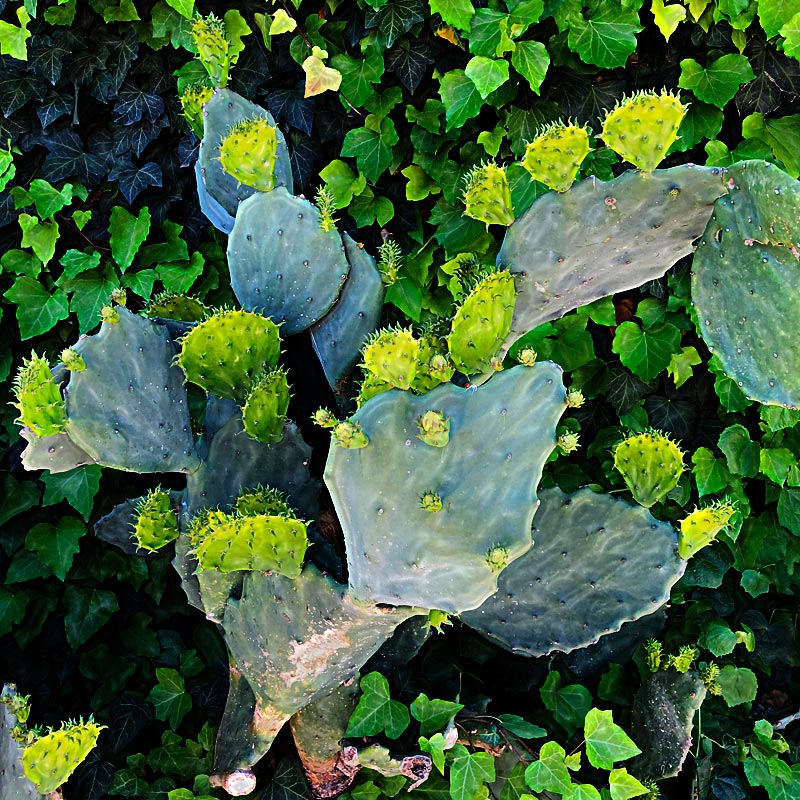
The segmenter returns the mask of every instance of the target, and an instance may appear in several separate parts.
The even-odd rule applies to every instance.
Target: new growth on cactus
[[[230,41],[228,37],[224,20],[218,18],[212,13],[206,17],[198,16],[193,20],[191,30],[192,41],[195,47],[199,59],[206,70],[213,85],[218,88],[223,88],[227,86],[231,64]]]
[[[618,444],[614,452],[614,465],[623,477],[627,486],[636,501],[647,509],[663,498],[676,486],[684,468],[682,451],[668,436],[658,431],[649,431],[642,434],[632,435]]]
[[[20,413],[17,422],[38,437],[50,436],[63,432],[66,426],[66,407],[60,391],[52,376],[47,360],[34,352],[30,358],[24,361],[16,377],[13,388],[16,399],[16,406]]]
[[[528,171],[533,179],[558,192],[566,192],[572,186],[583,161],[590,151],[589,133],[586,127],[573,124],[553,123],[542,130],[534,140],[528,143],[521,162],[523,167]]]
[[[214,93],[214,87],[205,83],[195,83],[185,88],[180,96],[180,100],[184,115],[198,139],[202,139],[204,126],[203,121],[203,106],[210,100]]]
[[[260,116],[235,123],[221,140],[219,152],[219,161],[224,170],[241,184],[263,192],[270,192],[276,185],[275,171],[279,141],[276,126],[270,124],[266,116]]]
[[[169,492],[158,489],[151,491],[142,499],[137,507],[135,520],[132,535],[139,547],[148,551],[154,551],[179,537],[179,533],[177,516],[173,508]]]
[[[466,208],[465,213],[472,218],[482,221],[487,225],[496,224],[507,226],[514,222],[514,214],[510,190],[504,167],[489,162],[474,167],[466,178],[466,186],[463,197]]]

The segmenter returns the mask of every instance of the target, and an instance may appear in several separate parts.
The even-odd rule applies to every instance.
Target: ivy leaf
[[[269,93],[267,103],[270,111],[276,119],[285,121],[290,125],[306,134],[310,134],[314,123],[314,101],[303,97],[304,83],[302,81],[297,89],[280,89]]]
[[[498,718],[503,728],[523,739],[541,738],[547,736],[547,731],[539,726],[528,722],[518,715],[502,714]]]
[[[372,85],[379,82],[384,71],[384,60],[383,55],[377,48],[369,48],[365,59],[356,59],[344,54],[338,55],[332,58],[330,63],[341,75],[341,83],[340,90],[350,103],[357,107],[361,106],[373,93]]]
[[[588,690],[580,684],[574,684],[563,687],[560,686],[561,680],[560,675],[553,670],[548,676],[540,690],[540,694],[546,708],[550,710],[556,720],[567,732],[571,736],[582,724],[592,704],[592,697]]]
[[[14,625],[22,621],[29,599],[26,591],[11,592],[4,588],[0,587],[0,636],[4,636],[9,633]]]
[[[394,73],[400,81],[413,96],[429,65],[433,63],[429,49],[424,43],[415,41],[413,46],[403,39],[385,54],[385,61],[386,69]]]
[[[45,485],[44,497],[42,501],[42,506],[48,506],[65,500],[88,521],[92,508],[94,498],[99,488],[102,469],[99,465],[89,465],[61,473],[43,472],[41,479]]]
[[[690,90],[701,100],[722,109],[733,97],[741,85],[755,78],[751,65],[745,56],[737,54],[727,54],[714,61],[709,67],[704,68],[692,58],[681,60],[681,75],[678,83],[679,87]]]
[[[478,789],[486,782],[493,782],[496,776],[495,771],[494,757],[489,753],[485,752],[470,753],[464,745],[456,744],[452,750],[453,759],[450,765],[450,796],[452,800],[473,800]]]
[[[686,7],[678,3],[664,4],[663,0],[651,0],[651,10],[653,14],[655,23],[667,42],[680,23],[686,19],[687,13]]]
[[[470,0],[430,0],[430,5],[431,13],[439,13],[443,20],[448,24],[465,31],[469,31],[470,27],[470,20],[476,12]]]
[[[715,458],[711,450],[704,447],[697,449],[692,456],[693,470],[700,497],[722,491],[727,485],[730,478],[730,474],[724,460]]]
[[[151,218],[147,207],[142,208],[137,217],[120,206],[115,206],[111,211],[109,227],[111,235],[110,242],[112,256],[123,273],[133,262],[134,257],[149,233]]]
[[[319,95],[329,90],[338,91],[342,81],[342,74],[335,69],[326,66],[322,59],[327,57],[327,52],[314,46],[314,53],[306,58],[302,64],[302,68],[306,75],[304,95],[306,98]]]
[[[337,159],[328,164],[319,174],[334,197],[336,208],[346,208],[352,200],[354,195],[359,195],[366,187],[366,177],[362,175],[356,175],[345,162]]]
[[[394,217],[394,206],[388,198],[380,196],[376,196],[370,187],[366,187],[349,205],[348,210],[359,228],[367,227],[377,221],[379,225],[384,226]]]
[[[31,508],[40,502],[41,492],[36,483],[32,481],[17,481],[9,472],[2,472],[0,476],[0,525],[4,525],[7,521]]]
[[[503,36],[508,27],[509,15],[490,8],[478,8],[472,18],[469,33],[469,46],[471,54],[491,57],[499,55],[498,50],[503,40]]]
[[[717,677],[717,683],[722,691],[722,696],[726,703],[730,707],[753,701],[756,697],[758,686],[756,675],[748,668],[738,668],[729,665],[722,668]]]
[[[66,292],[57,288],[52,295],[47,292],[38,281],[28,276],[17,277],[12,287],[2,295],[17,305],[16,316],[19,326],[21,339],[27,339],[49,331],[59,321],[67,318],[69,311]]]
[[[604,711],[593,708],[587,714],[584,721],[584,731],[586,746],[586,754],[589,761],[593,766],[610,771],[616,761],[624,761],[642,752],[624,731],[624,730],[613,722],[613,716],[611,711]]]
[[[438,194],[442,191],[437,183],[427,175],[421,167],[412,165],[400,171],[402,175],[407,178],[409,182],[406,186],[406,198],[411,201],[418,201],[423,199],[432,194]]]
[[[610,2],[601,4],[599,13],[588,20],[579,14],[571,18],[568,36],[569,47],[587,64],[608,68],[624,66],[628,58],[636,49],[636,34],[642,30],[637,11],[633,8],[625,8]]]
[[[730,654],[734,649],[737,643],[737,636],[731,629],[725,620],[718,618],[709,621],[704,624],[698,640],[698,645],[708,650],[716,657]]]
[[[775,37],[780,32],[783,25],[789,20],[794,18],[800,11],[796,0],[759,0],[758,7],[758,14],[761,25],[768,39]]]
[[[763,448],[760,453],[760,471],[778,485],[783,485],[786,481],[788,477],[790,469],[797,464],[794,454],[786,448]]]
[[[780,35],[785,37],[784,48],[784,53],[788,56],[800,60],[800,10],[787,22],[786,22],[780,30]]]
[[[64,592],[63,599],[65,610],[65,616],[64,621],[67,638],[73,650],[80,646],[105,625],[113,613],[119,609],[117,598],[113,592],[94,588],[68,585]]]
[[[53,220],[41,221],[35,216],[25,213],[21,213],[18,219],[19,225],[23,232],[21,243],[22,247],[30,247],[45,266],[54,256],[56,244],[60,233],[58,224]]]
[[[550,791],[563,794],[569,790],[572,784],[567,765],[565,761],[566,752],[557,742],[547,742],[540,747],[539,758],[528,765],[525,772],[526,783],[536,792]]]
[[[126,200],[130,203],[143,191],[149,186],[162,187],[162,171],[160,166],[153,162],[149,162],[139,167],[129,164],[127,165],[123,162],[114,168],[109,174],[109,180],[115,180]]]
[[[772,119],[766,119],[763,114],[755,113],[747,117],[742,124],[742,134],[749,139],[756,138],[761,139],[768,144],[775,156],[782,161],[788,173],[795,177],[800,176],[800,135],[797,129],[800,122],[800,114]]]
[[[437,699],[431,700],[422,692],[410,705],[411,715],[420,722],[421,734],[426,737],[430,736],[434,733],[443,729],[457,712],[464,708],[463,704]]]
[[[116,121],[120,124],[127,126],[139,121],[144,118],[151,122],[155,122],[164,112],[165,108],[163,100],[159,95],[144,91],[139,87],[130,81],[125,81],[117,96],[117,100],[114,106],[114,111],[116,115]]]
[[[781,489],[777,509],[779,522],[796,536],[800,536],[800,490],[793,488]]]
[[[85,333],[95,326],[99,320],[102,308],[110,303],[112,292],[120,286],[115,270],[107,263],[102,270],[92,270],[83,272],[74,279],[67,280],[60,278],[57,283],[60,288],[67,292],[72,293],[70,300],[70,311],[77,315],[81,333]]]
[[[411,319],[416,322],[419,321],[422,308],[422,293],[420,287],[409,278],[405,276],[401,276],[397,281],[387,287],[385,296],[386,302],[392,303]]]
[[[440,774],[444,775],[445,759],[445,749],[446,741],[444,737],[441,733],[436,733],[429,739],[424,736],[420,736],[419,741],[419,745],[421,750],[430,754],[432,762],[436,767]]]
[[[403,704],[390,698],[390,691],[388,682],[384,676],[377,672],[371,672],[361,678],[360,687],[363,693],[349,721],[345,736],[349,737],[372,736],[384,731],[389,738],[398,738],[407,727],[410,721],[409,712]]]
[[[40,179],[34,179],[27,190],[18,186],[11,190],[17,208],[22,208],[31,204],[35,205],[37,215],[43,220],[51,219],[58,212],[71,203],[75,192],[72,184],[67,183],[59,191],[48,182]],[[82,191],[84,201],[87,195]]]
[[[20,25],[16,26],[8,22],[0,20],[0,53],[23,61],[27,60],[27,42],[31,35],[26,26],[32,19],[25,7],[18,7],[16,14]]]
[[[446,131],[454,127],[459,128],[470,118],[477,116],[482,107],[482,99],[479,91],[463,70],[451,70],[445,74],[441,81],[440,90],[440,95],[446,111]]]
[[[633,776],[629,774],[625,768],[618,768],[610,770],[609,779],[609,788],[612,800],[626,800],[649,793],[649,789],[645,786]]]
[[[514,67],[528,82],[532,91],[538,94],[550,63],[550,59],[547,49],[543,43],[535,41],[521,41],[516,43],[511,62]]]
[[[727,427],[720,435],[718,445],[726,457],[728,467],[732,473],[745,477],[753,477],[758,473],[760,466],[760,444],[752,441],[748,430],[740,424]]]
[[[41,142],[49,151],[43,169],[43,178],[53,182],[77,175],[83,184],[91,187],[97,184],[107,173],[106,158],[98,154],[86,151],[82,140],[72,129],[67,128],[43,135],[39,138]]]
[[[597,789],[592,784],[573,784],[568,791],[564,793],[562,800],[600,800],[601,796]]]
[[[618,326],[612,344],[613,351],[619,355],[621,363],[644,381],[649,382],[670,364],[673,355],[681,352],[680,344],[681,332],[677,327],[669,323],[660,323],[646,329],[640,328],[636,323],[628,321]]]
[[[402,35],[410,30],[413,25],[424,20],[423,8],[421,0],[391,0],[375,12],[368,10],[365,19],[365,23],[368,28],[377,27],[380,36],[387,48],[391,48],[395,41]]]
[[[192,19],[194,15],[194,0],[166,0],[167,4],[178,12],[182,16],[187,19]]]
[[[677,389],[693,376],[692,367],[701,364],[702,360],[697,351],[693,346],[683,347],[680,353],[673,354],[667,368],[667,372],[673,380]]]
[[[467,65],[465,71],[466,77],[470,79],[478,90],[483,100],[509,79],[509,66],[507,61],[503,59],[493,59],[482,56],[474,56]]]
[[[345,137],[342,147],[341,154],[345,156],[352,156],[356,157],[359,169],[370,182],[375,182],[382,173],[388,168],[392,161],[392,148],[399,140],[393,121],[387,117],[379,120],[375,115],[371,114],[366,118],[364,127],[350,131]]]
[[[668,150],[668,154],[676,152],[685,152],[693,148],[704,139],[714,139],[721,130],[724,118],[723,113],[715,107],[700,101],[691,103],[679,127],[678,137]]]
[[[174,731],[187,713],[191,710],[192,704],[191,698],[185,690],[185,683],[183,677],[173,668],[156,668],[156,676],[159,683],[149,692],[148,699],[154,706],[156,719],[169,722]]]
[[[86,532],[86,526],[73,517],[64,517],[59,520],[57,527],[46,523],[41,523],[32,527],[26,536],[25,545],[28,550],[34,551],[41,562],[47,565],[58,578],[63,582],[72,564],[74,555],[79,551],[79,540]]]

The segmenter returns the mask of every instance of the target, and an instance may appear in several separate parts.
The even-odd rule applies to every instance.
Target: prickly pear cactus
[[[181,340],[181,350],[176,362],[190,382],[195,383],[214,395],[243,402],[262,374],[271,370],[277,363],[280,353],[280,338],[278,326],[270,319],[257,313],[234,310],[221,310],[196,326]]]
[[[212,13],[206,17],[198,16],[193,20],[191,28],[191,37],[200,61],[207,72],[214,86],[223,88],[227,85],[231,63],[230,44],[227,34],[224,20],[218,18]]]
[[[221,141],[219,160],[224,170],[241,184],[262,192],[272,191],[276,183],[275,171],[279,139],[277,127],[270,124],[265,117],[257,117],[238,122],[231,127]]]
[[[228,257],[233,291],[243,308],[260,311],[280,324],[283,335],[295,334],[314,324],[330,310],[350,269],[340,235],[334,230],[326,231],[321,228],[318,210],[306,200],[290,195],[285,188],[279,187],[270,192],[253,195],[241,204],[228,243]]]
[[[369,443],[359,450],[332,446],[324,475],[345,534],[350,584],[354,597],[371,602],[421,606],[455,613],[478,607],[496,588],[498,574],[487,561],[491,548],[506,547],[510,562],[530,548],[530,528],[542,466],[555,444],[555,425],[566,407],[560,367],[545,362],[532,368],[518,367],[497,374],[473,391],[447,383],[420,397],[393,389],[368,401],[352,418],[362,426]],[[441,448],[420,440],[419,418],[433,409],[449,421],[449,442]],[[433,514],[421,506],[420,498],[429,491],[439,494],[443,508]]]
[[[207,84],[201,83],[197,83],[189,86],[181,93],[180,100],[184,115],[198,139],[202,139],[204,126],[203,121],[203,105],[210,100],[214,93],[214,88]]]
[[[212,223],[219,227],[217,223],[226,219],[219,213],[220,209],[231,217],[235,217],[240,203],[255,193],[253,188],[240,184],[238,180],[226,172],[219,161],[221,141],[233,125],[255,117],[264,118],[274,127],[275,122],[269,112],[228,89],[217,89],[212,97],[203,107],[204,130],[196,169],[198,174],[198,189],[202,208],[204,191],[214,200],[203,209]],[[276,186],[285,186],[290,193],[294,187],[288,150],[282,132],[277,131],[277,159],[275,169]]]
[[[9,685],[4,685],[0,694],[0,800],[40,800],[42,796],[32,782],[25,777],[22,761],[22,750],[12,735],[18,721],[11,709],[10,702],[16,694],[15,690]]]
[[[649,508],[668,494],[677,484],[684,468],[682,451],[669,437],[658,431],[648,431],[641,434],[631,436],[621,442],[616,448],[614,454],[614,466],[622,475],[636,502],[645,507]]]
[[[464,213],[468,216],[484,222],[488,229],[489,224],[511,225],[514,221],[514,214],[510,190],[504,167],[491,163],[487,163],[474,167],[468,176],[463,199],[466,207]]]
[[[462,621],[513,652],[531,656],[543,656],[554,651],[569,652],[596,642],[601,636],[618,631],[623,624],[655,612],[668,601],[672,585],[682,576],[686,563],[677,554],[677,533],[669,524],[658,521],[644,509],[585,488],[569,496],[556,487],[539,490],[541,504],[533,519],[533,547],[501,572],[497,592],[479,608],[461,615]]]
[[[170,493],[161,489],[150,491],[146,496],[142,498],[137,507],[132,535],[138,547],[148,551],[155,551],[178,537],[179,533],[177,516],[172,504]]]
[[[711,543],[715,538],[730,522],[735,512],[735,508],[731,503],[719,502],[707,507],[693,511],[680,522],[679,543],[679,553],[682,558],[689,559],[701,549]]]
[[[583,161],[590,151],[589,134],[585,127],[572,124],[555,123],[547,127],[532,141],[527,145],[521,164],[530,174],[532,178],[559,192],[566,192],[573,184]]]
[[[379,331],[369,339],[363,351],[363,366],[367,372],[389,387],[401,389],[409,389],[415,377],[419,348],[419,340],[415,338],[411,330],[398,327]]]
[[[176,293],[160,293],[147,302],[145,313],[148,318],[154,318],[167,319],[188,322],[200,322],[213,312],[196,298]]]
[[[53,473],[65,472],[84,465],[96,463],[90,455],[80,448],[64,433],[43,437],[38,437],[29,430],[23,429],[19,435],[29,443],[22,455],[22,462],[25,468],[30,471],[41,469],[46,469]]]
[[[253,438],[265,444],[274,444],[282,438],[290,396],[290,391],[286,372],[280,368],[261,376],[255,383],[248,395],[243,410],[243,422],[245,431]]]
[[[619,102],[616,107],[607,113],[603,123],[601,136],[606,145],[643,172],[651,173],[665,157],[669,148],[678,137],[678,130],[687,108],[678,97],[667,92],[656,93],[648,91],[637,93]]]
[[[450,355],[456,368],[468,375],[489,371],[492,367],[492,361],[497,355],[510,330],[515,302],[515,290],[513,276],[507,271],[493,273],[482,279],[472,290],[459,307],[452,322],[452,329],[447,341]]]
[[[519,337],[546,321],[562,317],[567,311],[662,276],[678,259],[692,252],[692,242],[701,235],[716,199],[724,192],[723,169],[685,165],[648,174],[630,171],[607,183],[593,177],[580,182],[564,193],[550,193],[541,197],[508,229],[496,265],[514,273],[518,292],[511,332],[506,343],[505,350]]]
[[[63,724],[59,730],[53,731],[35,741],[23,750],[23,763],[26,777],[44,794],[54,792],[74,771],[92,750],[103,727],[90,722],[68,722]]]
[[[442,383],[450,381],[456,369],[449,356],[446,340],[429,331],[420,337],[414,378],[410,389],[419,394],[429,391]]]
[[[800,201],[800,183],[775,166],[762,161],[744,161],[733,165],[728,172],[728,192],[718,201],[695,254],[692,270],[692,299],[696,309],[699,332],[714,353],[718,356],[726,373],[735,380],[746,395],[762,403],[793,408],[800,408],[800,350],[796,345],[795,332],[800,324],[800,308],[794,290],[800,283],[800,223],[796,212]]]
[[[59,388],[54,379],[47,359],[37,356],[34,351],[30,359],[24,361],[16,377],[13,388],[16,399],[16,406],[20,413],[17,423],[28,429],[37,437],[50,437],[64,432],[66,425],[66,407]]]

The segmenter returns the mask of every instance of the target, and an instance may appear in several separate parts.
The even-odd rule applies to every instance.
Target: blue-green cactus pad
[[[328,314],[311,327],[310,332],[313,346],[322,365],[326,378],[336,394],[341,394],[344,383],[358,362],[361,349],[368,337],[378,326],[382,309],[385,288],[374,259],[345,232],[342,236],[345,248],[345,254],[350,265],[350,272],[338,300]]]
[[[304,199],[292,196],[285,188],[277,188],[268,193],[256,193],[241,204],[228,243],[228,257],[232,288],[241,305],[248,311],[259,311],[281,325],[282,335],[295,334],[309,327],[327,313],[337,298],[350,269],[341,237],[336,230],[324,231],[320,225],[320,217],[316,207]]]
[[[273,127],[276,123],[269,112],[228,89],[217,89],[212,98],[203,106],[204,135],[201,142],[198,163],[198,187],[203,187],[215,203],[203,209],[212,223],[219,228],[218,221],[225,221],[216,204],[227,214],[235,217],[239,204],[256,192],[250,187],[242,185],[223,169],[218,159],[222,139],[233,124],[255,117],[264,116]],[[293,181],[288,149],[282,134],[278,131],[278,155],[275,169],[276,185],[287,187],[289,191],[293,191]]]
[[[520,366],[497,374],[474,391],[447,383],[420,397],[395,389],[372,398],[351,418],[361,425],[370,442],[361,449],[331,448],[324,476],[344,531],[350,583],[354,596],[371,602],[421,606],[456,613],[477,607],[496,590],[498,573],[487,563],[490,548],[505,548],[509,562],[530,548],[530,527],[536,503],[536,490],[544,462],[554,448],[556,424],[566,407],[560,367],[546,361],[531,368]],[[450,440],[445,447],[434,447],[418,439],[418,418],[429,410],[441,411],[450,421]],[[443,510],[431,514],[420,507],[420,496],[429,491],[440,494]]]
[[[11,732],[17,724],[17,719],[6,704],[0,701],[0,800],[45,800],[44,796],[39,793],[35,786],[25,775],[22,760],[23,750],[11,736]],[[8,685],[3,685],[0,697],[12,697],[18,693]]]
[[[541,505],[533,518],[533,548],[501,573],[497,592],[478,609],[462,615],[462,621],[513,652],[531,656],[545,655],[554,651],[569,652],[597,641],[604,634],[618,631],[624,623],[657,611],[669,598],[670,588],[682,576],[686,563],[677,554],[677,532],[668,524],[657,520],[645,509],[585,488],[568,496],[555,487],[540,491]]]
[[[19,434],[29,443],[22,455],[22,463],[27,470],[45,469],[52,473],[57,473],[69,471],[78,467],[96,463],[92,457],[74,443],[66,433],[60,433],[44,437],[38,437],[24,429]]]
[[[774,165],[761,161],[745,161],[734,164],[728,171],[728,193],[718,200],[693,261],[692,299],[696,307],[699,331],[711,350],[720,358],[724,370],[749,397],[761,403],[800,408],[800,355],[796,333],[800,325],[800,213],[800,183]]]
[[[133,314],[123,307],[116,307],[120,320],[116,323],[104,322],[97,334],[80,339],[73,349],[79,352],[86,364],[86,370],[71,372],[65,391],[67,414],[67,433],[72,441],[98,463],[122,470],[141,472],[190,472],[200,465],[195,450],[182,371],[172,363],[176,350],[166,329],[153,321]]]
[[[195,172],[197,187],[199,204],[202,212],[215,228],[224,233],[229,234],[233,228],[235,217],[227,212],[223,206],[213,197],[207,188],[203,179],[203,175],[199,160],[195,164]]]
[[[513,272],[518,292],[512,326],[505,349],[526,332],[573,309],[609,295],[638,286],[663,275],[678,259],[692,253],[692,242],[701,235],[716,199],[724,192],[723,169],[684,165],[648,174],[629,170],[608,183],[590,176],[563,193],[552,192],[541,197],[508,229],[496,264]]]

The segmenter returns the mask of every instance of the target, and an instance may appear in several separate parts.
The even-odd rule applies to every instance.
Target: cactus
[[[231,65],[230,42],[228,38],[224,20],[218,18],[212,13],[206,17],[198,16],[193,20],[191,28],[191,37],[199,59],[206,70],[213,85],[219,88],[224,88],[227,84]]]
[[[682,451],[669,437],[659,431],[648,431],[641,434],[630,436],[617,445],[614,452],[614,466],[622,475],[635,500],[644,507],[649,508],[664,497],[676,486],[684,468]]]
[[[265,371],[270,371],[276,365],[280,354],[280,338],[277,325],[271,320],[256,313],[233,310],[221,310],[196,326],[181,340],[181,352],[176,360],[189,382],[197,384],[208,392],[220,397],[243,401]]]
[[[276,369],[259,377],[248,395],[243,411],[243,422],[245,431],[253,438],[267,444],[274,444],[282,438],[290,396],[287,374],[283,369]]]
[[[185,88],[180,95],[180,102],[185,118],[196,135],[198,139],[202,139],[204,126],[203,121],[203,106],[210,100],[214,93],[214,88],[208,84],[204,83],[195,83]]]
[[[150,492],[138,503],[132,535],[139,548],[149,551],[155,551],[177,538],[179,534],[177,517],[173,509],[169,492],[159,489]]]
[[[86,369],[86,365],[81,355],[71,348],[65,348],[61,354],[61,363],[68,371],[82,371]]]
[[[510,330],[515,301],[515,291],[513,277],[508,271],[491,273],[478,282],[459,307],[452,322],[452,329],[447,341],[451,358],[457,369],[469,375],[488,371],[491,366]]]
[[[585,127],[572,124],[555,123],[545,127],[534,140],[527,144],[521,164],[530,174],[533,179],[558,192],[566,192],[573,184],[583,161],[590,151],[589,133]]]
[[[420,397],[394,390],[371,399],[354,415],[370,442],[359,450],[331,447],[324,476],[344,531],[351,589],[355,597],[372,602],[422,606],[455,613],[476,607],[495,591],[497,575],[487,563],[487,550],[498,545],[508,548],[510,561],[520,556],[530,547],[530,526],[542,465],[555,445],[555,426],[565,407],[559,367],[547,362],[530,369],[519,367],[499,373],[472,392],[447,383]],[[417,438],[419,416],[434,408],[450,421],[450,440],[446,447],[433,447]],[[420,498],[426,492],[438,492],[444,508],[434,514],[420,508]]]
[[[415,377],[419,350],[419,341],[414,336],[411,329],[397,328],[380,330],[369,339],[363,351],[364,369],[383,383],[398,389],[409,389]]]
[[[434,447],[444,447],[449,443],[450,425],[450,419],[441,412],[432,410],[427,410],[417,418],[417,423],[418,431],[416,437],[427,444]]]
[[[22,761],[22,750],[18,741],[21,729],[25,729],[23,714],[27,711],[25,699],[18,695],[15,688],[11,683],[3,686],[0,695],[0,800],[43,800],[42,796],[32,782],[25,776]]]
[[[486,600],[480,608],[460,615],[463,622],[514,653],[532,656],[546,655],[554,651],[569,652],[594,643],[604,635],[618,631],[623,624],[653,613],[668,601],[671,587],[682,576],[686,563],[677,555],[677,534],[669,524],[657,521],[644,509],[585,488],[568,496],[555,487],[539,491],[541,503],[533,518],[533,547],[501,573],[497,593]]]
[[[16,422],[29,430],[37,437],[48,437],[64,432],[66,425],[66,407],[59,388],[53,377],[47,360],[34,352],[30,359],[24,361],[16,377],[13,388],[20,414]]]
[[[449,357],[446,341],[431,332],[427,332],[419,340],[418,351],[414,378],[411,385],[412,391],[419,394],[429,391],[442,383],[449,381],[455,372],[455,368]]]
[[[285,495],[276,489],[258,486],[253,489],[242,493],[237,497],[233,507],[235,512],[241,515],[252,516],[262,514],[284,516],[293,516],[294,513]]]
[[[646,174],[630,171],[607,183],[590,177],[563,193],[549,193],[539,198],[507,231],[496,265],[514,273],[518,292],[511,332],[503,349],[507,350],[516,339],[545,322],[560,317],[568,311],[614,293],[634,288],[665,273],[678,259],[692,252],[692,241],[701,235],[715,200],[724,192],[723,169],[686,165]]]
[[[627,769],[641,780],[647,778],[656,780],[677,776],[692,745],[691,731],[695,713],[703,703],[707,690],[699,673],[695,669],[684,673],[668,670],[652,674],[637,692],[634,698],[631,720],[631,731],[634,739],[642,750],[642,754],[628,762]]]
[[[28,429],[23,429],[20,434],[28,443],[22,455],[22,462],[26,470],[46,469],[53,473],[59,473],[68,471],[78,467],[96,463],[94,458],[76,445],[67,434],[61,433],[39,438]]]
[[[688,559],[701,549],[712,542],[720,531],[728,525],[735,511],[735,507],[729,503],[720,502],[702,509],[697,509],[681,521],[679,536],[679,553],[682,558]]]
[[[39,792],[46,794],[55,791],[72,773],[80,764],[94,747],[100,732],[106,726],[98,726],[91,720],[87,722],[69,722],[62,724],[61,728],[39,738],[23,750],[23,764],[26,777],[35,785]]]
[[[201,322],[212,312],[199,300],[190,296],[174,293],[160,293],[147,302],[145,313],[147,317],[152,319],[157,318],[188,322]]]
[[[295,334],[311,326],[328,312],[337,298],[350,269],[340,235],[335,231],[322,231],[318,210],[306,200],[290,195],[285,188],[279,187],[268,193],[257,193],[241,203],[228,242],[228,256],[233,293],[245,309],[262,311],[282,325],[282,334]]]
[[[276,126],[270,124],[264,116],[244,120],[233,125],[221,140],[219,160],[223,169],[240,183],[262,192],[270,192],[276,184],[275,172],[278,144],[278,131]]]
[[[345,249],[345,255],[350,266],[348,277],[335,304],[327,314],[310,328],[312,344],[323,368],[326,377],[337,398],[343,398],[348,377],[358,363],[360,352],[368,337],[378,326],[383,305],[384,287],[374,259],[345,232],[342,236]]]
[[[333,445],[347,449],[360,449],[367,446],[369,441],[360,424],[346,421],[336,425],[333,430]]]
[[[800,279],[800,227],[797,220],[797,208],[800,203],[800,183],[775,166],[761,161],[743,161],[729,168],[728,193],[718,201],[695,254],[692,270],[692,299],[696,307],[698,330],[710,348],[721,360],[723,368],[747,396],[762,403],[793,408],[800,408],[800,353],[795,343],[794,333],[800,320],[794,289]]]
[[[500,167],[492,163],[485,163],[472,169],[466,179],[466,187],[464,192],[465,214],[470,217],[484,222],[488,229],[489,224],[510,225],[514,222],[514,214],[510,190],[504,167]]]
[[[625,98],[606,114],[602,128],[601,137],[607,146],[645,173],[652,173],[665,156],[669,148],[678,137],[678,130],[688,107],[683,105],[678,97],[667,92],[657,93],[648,90]]]
[[[196,168],[201,207],[213,225],[228,233],[232,227],[232,221],[241,202],[255,193],[254,189],[241,184],[224,170],[220,162],[220,146],[223,139],[232,126],[249,119],[265,118],[272,127],[276,122],[266,110],[227,89],[217,89],[212,97],[203,107],[204,130]],[[277,157],[275,169],[276,186],[284,186],[292,192],[293,182],[288,150],[282,132],[277,131]],[[226,230],[228,222],[231,226]]]

